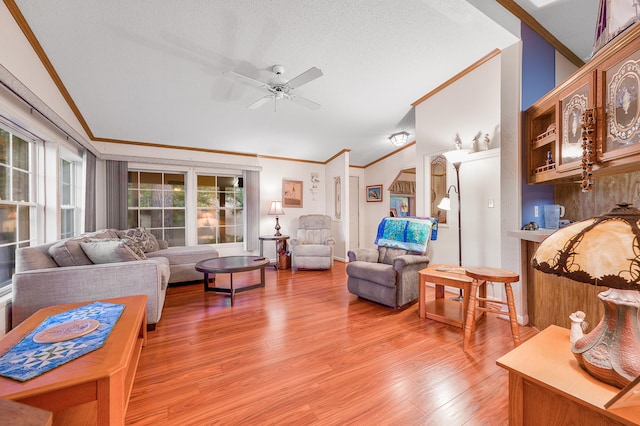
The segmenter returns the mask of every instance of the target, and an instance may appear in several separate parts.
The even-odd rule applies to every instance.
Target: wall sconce
[[[273,236],[281,236],[280,230],[281,228],[279,224],[279,219],[278,215],[284,215],[285,213],[283,209],[282,210],[282,205],[281,201],[272,201],[270,208],[268,212],[268,215],[275,215],[276,217],[276,223],[275,228],[276,232]]]
[[[312,184],[309,190],[312,194],[312,197],[315,202],[316,199],[316,195],[319,191],[319,189],[318,185],[320,181],[319,177],[319,173],[314,172],[312,173],[311,174],[311,179],[310,179]]]
[[[401,146],[407,143],[409,134],[408,132],[403,131],[401,132],[395,133],[390,136],[389,135],[389,139],[394,146]]]
[[[604,306],[604,315],[599,324],[587,335],[573,343],[571,349],[579,364],[590,374],[600,380],[615,386],[623,388],[640,375],[640,324],[638,320],[640,304],[640,231],[638,227],[640,211],[629,204],[621,203],[609,212],[591,219],[581,221],[560,229],[549,236],[541,243],[531,261],[531,265],[539,271],[564,277],[575,281],[610,288],[598,295]]]

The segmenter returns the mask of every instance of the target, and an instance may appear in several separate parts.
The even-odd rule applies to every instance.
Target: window
[[[76,164],[61,158],[60,175],[61,217],[61,238],[68,238],[76,235],[76,216],[77,212],[76,205],[76,187],[75,183],[76,173]]]
[[[141,171],[128,171],[128,222],[130,227],[143,226],[158,238],[166,240],[170,246],[184,246],[186,242],[185,199],[185,174]]]
[[[30,245],[31,233],[31,221],[35,208],[35,204],[31,202],[32,160],[32,144],[10,132],[0,128],[0,267],[0,295],[6,293],[10,287],[12,275],[15,269],[15,252],[16,248]]]
[[[223,176],[197,175],[197,240],[199,245],[204,244],[236,243],[243,242],[244,230],[244,199],[243,178],[239,176]]]

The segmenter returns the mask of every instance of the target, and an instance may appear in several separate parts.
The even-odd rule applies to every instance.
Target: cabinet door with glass
[[[603,106],[606,117],[606,126],[601,132],[601,144],[599,160],[604,162],[640,154],[640,101],[639,97],[640,81],[640,39],[636,39],[600,66],[602,87]]]
[[[558,94],[560,115],[559,126],[559,151],[557,169],[560,172],[578,171],[581,167],[583,152],[583,143],[582,126],[583,116],[586,110],[594,108],[595,104],[595,86],[594,81],[595,73],[591,73],[576,81]]]

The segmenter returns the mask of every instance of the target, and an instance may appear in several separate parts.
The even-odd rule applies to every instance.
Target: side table
[[[427,318],[460,328],[464,329],[467,311],[469,306],[470,294],[470,290],[473,279],[465,274],[464,268],[452,265],[442,264],[435,264],[419,271],[419,316],[422,318]],[[457,301],[450,300],[444,297],[444,286],[456,287],[454,288],[462,289],[463,299],[462,303]],[[426,282],[435,284],[435,300],[426,303]],[[476,316],[476,321],[482,317]]]
[[[287,235],[282,235],[278,236],[272,235],[262,235],[264,236],[259,236],[260,256],[264,257],[263,248],[264,241],[275,241],[276,245],[276,261],[272,263],[268,266],[274,266],[275,269],[279,269],[279,255],[280,251],[287,251],[287,241],[290,237]]]

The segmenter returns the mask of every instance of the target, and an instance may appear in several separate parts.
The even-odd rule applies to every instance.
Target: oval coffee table
[[[230,294],[232,307],[234,304],[235,293],[250,290],[256,288],[265,286],[265,267],[271,262],[263,256],[228,256],[209,259],[197,263],[195,267],[196,270],[204,273],[204,290]],[[233,273],[253,270],[260,269],[261,278],[259,283],[234,289],[233,280]],[[230,273],[230,288],[209,287],[209,274],[217,274],[220,273]]]

